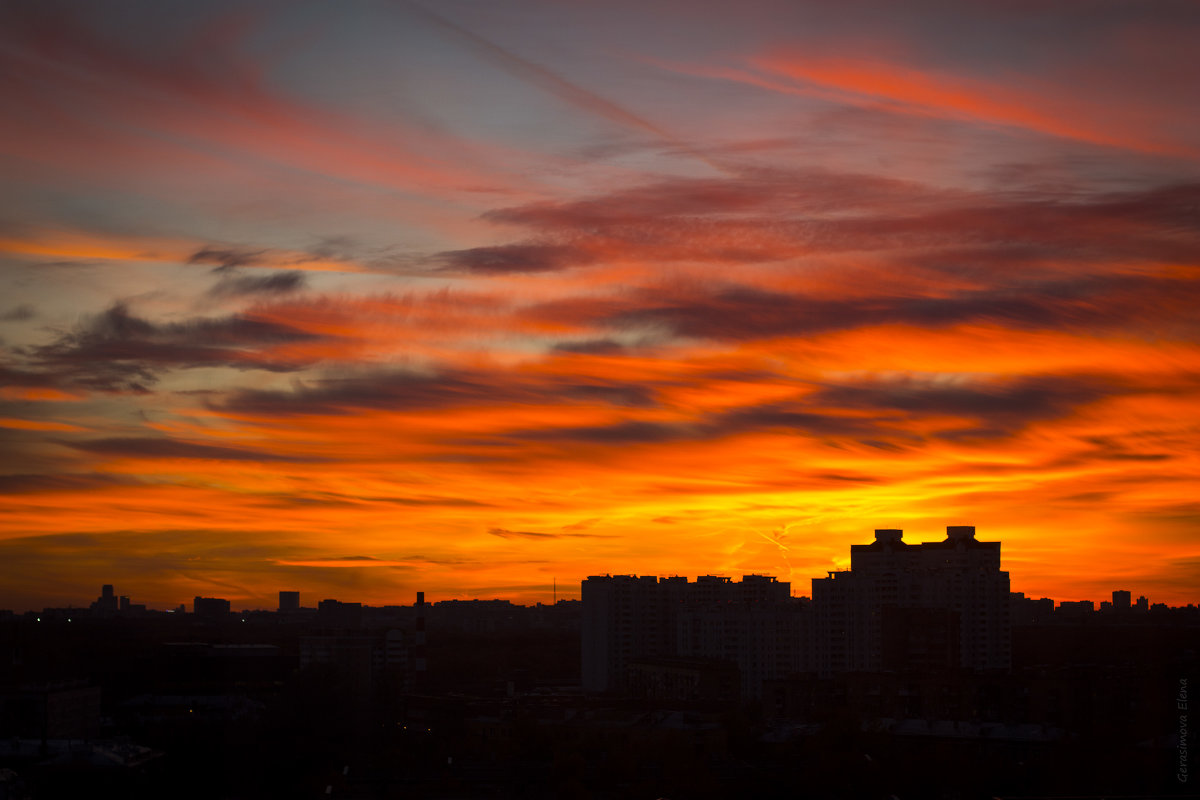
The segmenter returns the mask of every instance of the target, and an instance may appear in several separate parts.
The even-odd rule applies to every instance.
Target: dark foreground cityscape
[[[620,798],[897,798],[1200,797],[1191,767],[1190,692],[1197,686],[1200,609],[1152,603],[1118,588],[1101,604],[1033,599],[1011,591],[997,542],[979,541],[972,526],[951,526],[942,542],[909,543],[900,530],[876,530],[873,542],[852,547],[850,568],[812,581],[811,597],[796,597],[789,584],[764,575],[677,577],[606,575],[584,579],[580,599],[527,607],[500,600],[457,600],[379,607],[328,599],[306,608],[299,591],[281,590],[278,611],[233,611],[228,600],[201,597],[171,612],[148,610],[106,585],[90,607],[0,614],[0,799],[67,797]]]

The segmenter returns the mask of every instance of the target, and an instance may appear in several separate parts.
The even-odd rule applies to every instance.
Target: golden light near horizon
[[[1198,404],[1200,275],[1200,96],[1193,80],[1200,11],[1187,3],[1095,8],[1080,28],[1073,5],[1040,9],[1041,27],[1004,3],[835,9],[824,3],[753,2],[731,15],[695,6],[518,2],[500,6],[456,0],[436,5],[324,6],[9,5],[0,24],[5,185],[0,191],[0,609],[79,604],[110,582],[154,607],[172,607],[197,594],[228,597],[236,607],[273,606],[279,588],[376,604],[477,596],[541,603],[592,573],[776,575],[802,594],[876,528],[904,528],[909,541],[940,539],[947,524],[975,524],[982,540],[1000,540],[1014,590],[1061,599],[1103,598],[1118,587],[1170,604],[1195,603],[1200,574]]]

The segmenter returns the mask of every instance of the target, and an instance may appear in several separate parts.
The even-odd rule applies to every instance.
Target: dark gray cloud
[[[619,406],[645,406],[654,403],[652,388],[629,383],[573,380],[562,381],[525,379],[508,372],[473,372],[462,370],[447,370],[435,374],[398,371],[369,373],[352,377],[323,379],[292,391],[246,390],[232,394],[221,407],[226,410],[257,415],[328,414],[346,414],[365,409],[384,409],[399,410],[456,407],[467,405],[500,406],[514,404],[537,405],[565,403],[600,403]]]
[[[254,250],[238,248],[204,247],[193,253],[188,259],[188,264],[201,264],[214,266],[217,271],[230,270],[238,267],[255,265],[261,263],[262,257],[267,251],[262,249]]]
[[[145,458],[175,458],[269,462],[308,462],[325,460],[292,457],[262,451],[189,442],[167,438],[143,437],[112,437],[82,441],[63,441],[62,443],[75,449],[106,456]]]
[[[1177,457],[1179,450],[1187,450],[1190,443],[1175,441],[1171,441],[1170,437],[1134,433],[1124,436],[1086,436],[1082,440],[1093,448],[1087,457],[1115,461],[1165,461]]]
[[[511,437],[525,441],[549,441],[589,443],[614,445],[660,443],[705,437],[687,426],[672,424],[631,420],[611,425],[528,429],[512,432]]]
[[[822,411],[803,400],[791,403],[777,403],[739,408],[725,413],[713,419],[710,424],[710,429],[715,435],[724,436],[763,430],[788,431],[811,436],[848,438],[872,436],[899,432],[893,422],[884,418],[847,416],[836,412]]]
[[[342,261],[346,262],[360,260],[370,255],[370,251],[365,251],[352,238],[335,236],[321,238],[312,246],[303,250],[277,250],[269,248],[254,248],[231,246],[206,246],[192,253],[187,260],[188,264],[212,266],[214,272],[220,274],[231,273],[243,267],[267,267],[298,266],[322,260]]]
[[[596,258],[585,250],[576,247],[548,244],[513,244],[442,252],[433,258],[444,270],[481,274],[531,273],[553,271],[595,262]]]
[[[309,365],[272,357],[268,350],[274,345],[316,340],[320,337],[287,325],[239,314],[218,318],[201,318],[179,323],[157,324],[133,315],[125,305],[118,303],[48,345],[31,348],[28,355],[33,364],[62,378],[65,382],[103,391],[147,392],[163,371],[174,368],[225,366],[240,369],[260,369],[279,372],[299,370]]]
[[[506,539],[536,539],[534,540],[569,538],[608,538],[604,534],[587,533],[566,529],[560,532],[551,533],[547,532],[519,531],[495,527],[488,530],[488,534]]]
[[[530,539],[550,539],[557,538],[556,534],[541,532],[521,531],[517,531],[499,528],[492,528],[487,531],[491,535],[507,539],[519,538]]]
[[[209,290],[210,295],[218,297],[232,297],[258,295],[279,295],[294,292],[306,287],[307,277],[303,271],[294,271],[273,272],[263,276],[251,275],[228,275]]]
[[[971,241],[1115,241],[1131,236],[1186,236],[1193,248],[1200,225],[1189,211],[1200,196],[1200,183],[1186,183],[1099,195],[1027,191],[1007,193],[951,191],[878,176],[814,171],[753,170],[734,177],[705,179],[673,178],[596,197],[560,203],[543,203],[492,210],[484,218],[559,235],[608,233],[619,239],[622,231],[670,232],[657,226],[661,219],[677,224],[692,221],[767,224],[790,221],[805,224],[789,231],[814,236],[827,245],[855,236],[868,236],[867,249],[901,235],[905,238],[951,237]]]
[[[503,404],[514,402],[531,402],[535,397],[528,390],[498,381],[492,383],[467,373],[448,372],[435,375],[407,372],[390,372],[321,380],[289,392],[258,390],[248,390],[235,393],[225,403],[223,408],[241,413],[272,415],[344,414],[366,409],[409,409],[432,408],[476,403]]]
[[[354,260],[362,256],[362,246],[352,237],[341,235],[333,235],[319,238],[316,244],[308,248],[307,252],[317,258],[344,261]]]
[[[563,444],[628,445],[710,440],[765,431],[802,436],[894,452],[920,445],[928,436],[950,440],[1010,437],[1036,422],[1066,417],[1092,402],[1136,389],[1096,376],[1036,376],[950,386],[912,380],[894,380],[823,386],[795,400],[742,407],[684,422],[657,422],[628,420],[610,425],[509,430],[492,443],[538,442]],[[958,425],[933,432],[916,433],[913,421],[932,418],[962,420]],[[872,480],[864,476],[823,475],[826,480]]]
[[[866,475],[856,474],[821,473],[811,476],[816,482],[853,483],[881,483],[882,479]]]
[[[44,372],[12,368],[0,364],[0,386],[11,387],[54,388],[59,386],[62,382],[58,376]]]
[[[1126,390],[1110,382],[1091,376],[1031,376],[1017,379],[948,386],[913,380],[880,381],[827,387],[812,395],[811,403],[837,408],[878,412],[899,412],[920,416],[948,416],[979,420],[991,428],[1011,432],[1032,422],[1066,416],[1079,407]]]
[[[992,323],[1029,330],[1060,329],[1107,330],[1130,327],[1156,329],[1171,318],[1186,326],[1188,309],[1200,306],[1200,282],[1183,276],[1083,275],[1076,278],[1055,277],[1049,280],[1016,282],[991,288],[954,291],[936,295],[881,294],[847,299],[781,292],[734,285],[697,288],[693,286],[646,289],[595,301],[570,300],[546,303],[528,310],[531,316],[558,322],[585,323],[599,330],[666,329],[679,336],[734,341],[823,333],[889,324],[940,328],[969,323]]]
[[[1142,310],[1183,285],[1197,299],[1194,275],[1135,273],[1126,265],[1189,264],[1200,260],[1200,183],[1184,183],[1117,193],[1089,193],[1071,188],[982,192],[949,191],[878,177],[822,172],[747,170],[726,178],[672,179],[582,200],[496,209],[485,218],[534,231],[534,238],[517,244],[441,254],[442,259],[464,270],[537,272],[597,263],[613,255],[655,263],[749,264],[807,258],[813,254],[871,253],[913,278],[913,297],[885,296],[842,304],[797,298],[745,297],[751,289],[715,290],[700,304],[667,288],[664,307],[655,306],[652,294],[633,304],[620,297],[614,304],[636,322],[639,315],[706,329],[728,322],[736,337],[755,336],[757,331],[826,330],[868,324],[875,310],[915,324],[952,324],[957,320],[984,318],[1033,326],[1069,324],[1120,325],[1136,310],[1114,291],[1103,292],[1103,272],[1113,272],[1140,297]],[[583,319],[603,318],[605,301],[557,303],[562,312],[583,311]],[[977,284],[952,296],[921,298],[920,286]],[[783,325],[771,316],[794,313],[812,322]],[[687,324],[690,313],[718,318],[708,324]],[[1119,315],[1106,317],[1107,302],[1117,302]]]
[[[36,315],[36,311],[32,305],[28,304],[20,304],[9,309],[0,314],[0,321],[9,322],[27,321],[33,319]]]
[[[610,425],[525,429],[511,431],[504,434],[504,438],[512,441],[625,446],[692,441],[707,441],[758,431],[773,431],[820,438],[857,439],[868,444],[868,437],[889,437],[912,441],[917,439],[893,419],[853,417],[811,409],[798,400],[794,403],[784,403],[747,407],[686,422],[656,422],[629,420]]]
[[[454,252],[464,268],[542,271],[601,261],[610,253],[660,264],[675,261],[745,264],[807,257],[813,253],[870,252],[895,268],[876,292],[832,297],[827,292],[779,291],[728,282],[710,286],[649,284],[608,296],[559,300],[527,308],[527,316],[563,324],[591,326],[601,351],[613,330],[665,330],[678,335],[725,341],[811,334],[883,324],[943,327],[979,322],[1026,329],[1159,330],[1165,325],[1196,328],[1191,311],[1200,304],[1200,283],[1194,273],[1158,265],[1200,263],[1200,182],[1102,194],[1069,191],[953,192],[870,176],[783,171],[748,171],[729,178],[669,180],[583,200],[492,210],[486,218],[535,230],[539,236],[532,243]],[[559,351],[589,352],[588,345],[565,345]]]
[[[551,348],[556,352],[586,355],[603,355],[618,354],[626,350],[625,346],[615,340],[604,338],[606,339],[593,339],[585,341],[560,343]]]
[[[1165,461],[1178,457],[1174,454],[1162,453],[1112,453],[1100,457],[1111,460],[1120,461]]]
[[[93,491],[116,486],[142,485],[142,481],[134,477],[102,474],[79,474],[61,473],[59,474],[12,474],[0,475],[0,494],[27,494],[60,492]]]
[[[912,379],[881,380],[824,386],[797,402],[738,409],[725,414],[714,424],[723,434],[762,429],[790,429],[810,435],[851,439],[872,447],[892,450],[919,442],[922,438],[908,429],[911,421],[926,418],[957,418],[965,421],[967,427],[947,429],[930,435],[945,438],[987,438],[1012,436],[1034,422],[1067,417],[1082,407],[1108,397],[1133,391],[1114,380],[1090,376],[1034,376],[992,381],[976,381],[949,386],[937,382]]]
[[[494,507],[494,504],[460,497],[419,496],[415,497],[401,496],[355,495],[322,491],[320,492],[282,492],[263,496],[256,504],[278,508],[322,506],[337,507],[360,507],[365,504],[378,503],[409,507],[441,507],[464,508]]]

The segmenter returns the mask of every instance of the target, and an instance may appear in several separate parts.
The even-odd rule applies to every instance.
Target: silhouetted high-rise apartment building
[[[197,596],[193,602],[193,613],[196,617],[212,621],[218,621],[226,619],[230,613],[231,605],[229,600],[220,598],[208,598]]]
[[[108,616],[117,613],[118,609],[118,599],[115,595],[113,585],[109,584],[104,584],[102,588],[101,596],[91,604],[91,610],[102,616]]]
[[[789,676],[805,670],[805,627],[808,617],[802,604],[786,595],[781,599],[752,602],[728,602],[717,604],[685,604],[678,610],[676,651],[679,656],[732,662],[737,665],[742,698],[760,698],[764,681]]]
[[[279,595],[278,612],[293,612],[300,610],[300,593],[297,591],[280,591]]]
[[[593,692],[625,689],[630,666],[638,660],[672,656],[736,662],[741,676],[743,696],[759,696],[763,679],[779,677],[800,670],[803,644],[801,605],[790,597],[790,584],[768,576],[748,575],[739,583],[723,576],[699,576],[694,583],[684,577],[618,576],[591,576],[582,583],[582,676],[584,688]]]
[[[686,578],[622,575],[589,577],[582,584],[582,678],[586,691],[624,690],[632,664],[664,656],[720,660],[737,664],[744,698],[760,696],[763,681],[807,671],[825,676],[849,672],[918,671],[926,673],[957,670],[1006,671],[1011,667],[1011,604],[1008,573],[1001,570],[1000,543],[977,541],[974,526],[949,526],[945,541],[907,545],[900,530],[877,529],[874,543],[851,546],[851,568],[814,580],[810,606],[790,597],[790,584],[765,576],[746,575],[739,584],[726,577],[701,576],[692,584]]]
[[[662,586],[656,576],[615,575],[590,577],[583,581],[581,588],[582,610],[582,685],[588,691],[605,691],[623,688],[629,663],[638,658],[673,654],[674,618],[667,587],[673,579],[664,579]]]
[[[299,662],[302,669],[317,665],[325,665],[332,669],[341,686],[355,701],[366,701],[375,689],[387,687],[399,692],[410,688],[413,680],[410,671],[409,647],[404,632],[397,628],[384,631],[330,631],[301,637],[299,644]]]
[[[1011,636],[1009,574],[1000,569],[1000,543],[977,541],[974,526],[949,526],[946,540],[912,545],[902,542],[903,531],[892,529],[876,530],[873,544],[851,546],[851,569],[813,580],[814,624],[811,629],[812,668],[823,676],[846,672],[912,669],[923,670],[945,669],[1006,670],[1011,666]]]
[[[363,625],[363,607],[361,602],[342,602],[335,599],[326,599],[319,602],[317,617],[319,622],[324,626],[338,628],[357,628]]]
[[[1131,611],[1131,592],[1126,590],[1114,590],[1112,593],[1112,605],[1115,611]]]

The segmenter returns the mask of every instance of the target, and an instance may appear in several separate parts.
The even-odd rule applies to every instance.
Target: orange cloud
[[[1087,87],[1079,84],[1088,76],[1062,75],[1059,82],[1012,77],[1008,82],[977,78],[918,68],[898,62],[785,51],[749,59],[750,69],[696,64],[688,65],[654,61],[657,65],[680,73],[743,83],[773,92],[806,96],[835,103],[904,114],[961,120],[1017,128],[1093,144],[1192,159],[1200,157],[1200,149],[1183,137],[1169,137],[1165,117],[1172,111],[1147,105],[1135,95],[1124,98],[1139,107],[1114,109],[1111,97],[1090,97]]]
[[[87,429],[67,423],[8,418],[0,418],[0,427],[22,430],[45,431],[57,431],[80,432]]]

